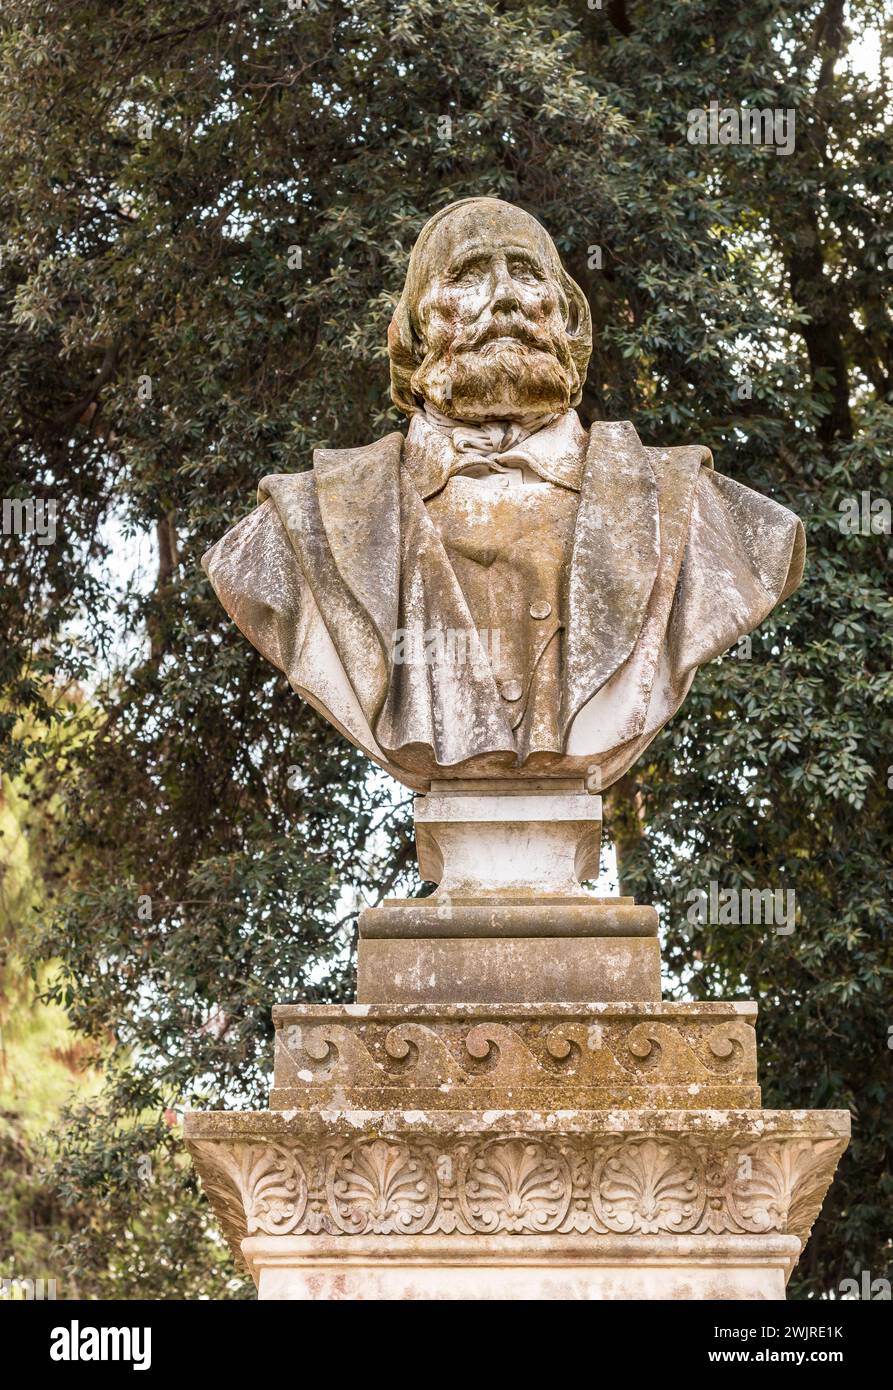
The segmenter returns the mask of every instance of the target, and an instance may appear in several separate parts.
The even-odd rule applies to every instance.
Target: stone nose
[[[492,311],[509,311],[517,309],[520,303],[516,287],[505,264],[494,267],[490,306]]]

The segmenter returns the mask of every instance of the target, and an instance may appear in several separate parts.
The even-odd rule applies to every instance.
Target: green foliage
[[[52,762],[52,787],[64,801],[53,848],[67,887],[30,946],[33,958],[60,961],[47,993],[112,1057],[104,1099],[73,1120],[64,1138],[59,1189],[87,1213],[76,1257],[89,1292],[175,1296],[224,1279],[166,1111],[263,1102],[272,1000],[343,998],[351,992],[353,893],[373,901],[412,877],[408,810],[275,674],[227,621],[197,566],[202,550],[245,512],[263,474],[308,467],[312,445],[364,443],[398,423],[388,407],[384,333],[412,240],[429,212],[452,198],[487,192],[521,203],[546,223],[591,304],[597,343],[583,401],[587,417],[632,418],[647,443],[708,442],[721,470],[788,503],[806,519],[811,557],[803,590],[755,635],[750,662],[726,657],[701,673],[683,711],[612,800],[624,884],[664,908],[669,975],[697,997],[756,997],[762,1002],[761,1059],[768,1104],[852,1107],[857,1133],[797,1278],[800,1295],[821,1293],[864,1266],[878,1276],[889,1262],[890,1000],[890,537],[840,534],[838,500],[862,489],[889,496],[893,409],[893,323],[889,310],[890,94],[847,66],[847,47],[884,14],[869,0],[829,0],[604,5],[388,0],[288,6],[285,0],[125,0],[115,5],[7,0],[0,23],[0,374],[5,495],[58,498],[56,544],[4,535],[2,668],[7,768],[19,768],[36,736],[69,717],[51,691],[81,681],[98,711],[94,735]],[[726,926],[686,932],[686,893],[709,883],[794,886],[801,913],[789,938]],[[796,152],[688,144],[685,114],[714,100],[797,110]],[[150,587],[116,579],[115,557],[146,532],[158,541],[158,576]],[[646,836],[620,836],[623,806],[636,805]],[[151,1153],[157,1182],[138,1181],[135,1169]]]
[[[49,1157],[46,1133],[74,1097],[86,1098],[99,1087],[97,1072],[88,1066],[89,1051],[73,1031],[61,1007],[39,1000],[39,983],[49,980],[53,966],[43,964],[36,983],[25,966],[29,924],[44,902],[49,876],[45,856],[53,805],[33,795],[41,781],[39,768],[33,767],[27,779],[0,778],[0,1100],[0,1275],[5,1278],[55,1279],[62,1297],[56,1244],[60,1236],[73,1230],[73,1211],[65,1209],[46,1169]]]

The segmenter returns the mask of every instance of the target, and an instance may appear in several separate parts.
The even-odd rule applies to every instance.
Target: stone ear
[[[579,286],[561,267],[561,286],[568,303],[566,330],[571,356],[578,375],[580,386],[570,402],[574,406],[579,404],[582,393],[582,385],[585,381],[592,349],[592,327],[591,314],[587,298]]]
[[[564,270],[562,276],[562,287],[568,302],[567,334],[569,338],[576,339],[588,344],[591,352],[591,314],[586,296],[577,284]]]

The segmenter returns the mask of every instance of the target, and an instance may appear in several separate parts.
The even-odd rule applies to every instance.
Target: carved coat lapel
[[[641,631],[660,562],[660,516],[658,491],[648,455],[631,422],[604,422],[592,426],[584,470],[568,583],[568,625],[561,729],[564,735],[576,714],[628,658]]]
[[[314,472],[320,517],[336,565],[344,583],[370,619],[386,652],[391,650],[398,621],[401,546],[400,527],[399,471],[403,436],[394,432],[364,449],[314,451]]]

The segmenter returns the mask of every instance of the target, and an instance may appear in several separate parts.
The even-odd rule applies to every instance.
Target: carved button
[[[531,604],[529,608],[529,613],[532,618],[537,619],[544,619],[549,617],[552,611],[552,607],[550,603],[546,601],[540,601]]]
[[[523,686],[521,681],[516,679],[510,679],[500,683],[499,688],[502,698],[510,702],[516,701],[521,698],[523,691]]]

